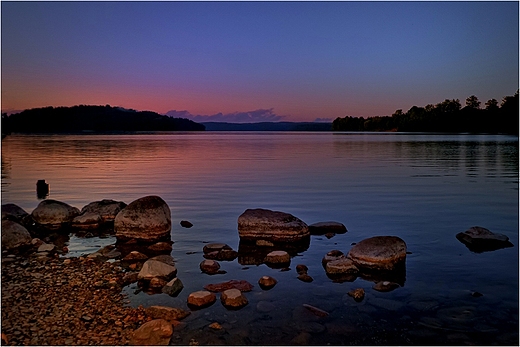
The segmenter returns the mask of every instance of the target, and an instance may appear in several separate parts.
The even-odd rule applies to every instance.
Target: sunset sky
[[[2,112],[47,106],[110,105],[186,117],[198,120],[247,121],[279,120],[296,121],[332,120],[337,117],[390,115],[397,109],[408,110],[412,105],[422,106],[453,98],[463,100],[474,94],[484,103],[493,97],[498,100],[517,91],[519,76],[519,2],[9,2],[1,1],[1,90]]]

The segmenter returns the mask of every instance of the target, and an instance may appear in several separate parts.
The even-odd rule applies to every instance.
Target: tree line
[[[348,116],[343,118],[338,117],[333,122],[332,127],[334,131],[391,131],[414,132],[441,132],[500,133],[514,134],[519,135],[519,94],[518,89],[514,96],[507,96],[502,99],[500,106],[496,99],[491,99],[486,102],[484,108],[481,108],[481,103],[474,94],[465,100],[465,108],[461,104],[459,99],[447,99],[435,105],[429,104],[423,107],[413,106],[406,113],[401,109],[396,110],[391,116],[382,116],[365,118]]]
[[[19,113],[8,115],[3,112],[1,121],[2,129],[2,134],[8,134],[12,132],[29,133],[67,133],[100,132],[148,131],[205,131],[204,125],[182,118],[174,118],[149,111],[139,111],[109,106],[78,105],[70,107],[49,107],[28,109]]]

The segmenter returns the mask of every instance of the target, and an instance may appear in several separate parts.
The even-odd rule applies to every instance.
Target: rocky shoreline
[[[133,308],[128,306],[125,296],[121,293],[124,273],[122,268],[115,263],[100,262],[87,258],[61,258],[57,256],[46,259],[3,253],[1,265],[2,273],[2,294],[1,298],[2,308],[2,343],[8,345],[129,345],[131,333],[144,323],[152,320],[143,307]]]

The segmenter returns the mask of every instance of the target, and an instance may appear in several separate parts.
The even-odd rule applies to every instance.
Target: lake
[[[49,198],[65,202],[80,209],[90,202],[105,199],[121,200],[127,204],[146,195],[160,195],[171,208],[173,255],[184,288],[178,297],[138,292],[136,284],[125,287],[131,305],[160,305],[186,307],[187,296],[207,284],[235,279],[246,280],[254,285],[253,291],[245,293],[250,303],[239,311],[228,311],[218,301],[208,308],[192,312],[174,332],[172,344],[282,345],[295,344],[327,345],[360,344],[364,345],[399,344],[443,345],[480,344],[518,345],[519,264],[518,137],[501,135],[365,133],[204,132],[200,133],[104,135],[11,135],[2,140],[2,204],[15,203],[30,213],[38,204],[35,187],[37,180],[44,179],[50,184]],[[237,217],[248,208],[263,208],[291,213],[309,224],[324,221],[336,221],[344,224],[349,232],[332,237],[312,236],[309,248],[292,258],[289,272],[261,265],[242,265],[238,261],[220,262],[225,274],[210,276],[199,271],[203,246],[209,242],[223,242],[238,250]],[[347,253],[354,243],[379,234],[398,236],[407,243],[406,278],[403,286],[391,292],[374,291],[372,282],[359,278],[352,282],[336,283],[326,276],[320,260],[329,250],[337,249]],[[473,226],[480,226],[508,236],[515,247],[474,254],[454,236]],[[81,238],[71,234],[68,243],[70,257],[89,253],[114,242],[116,238]],[[273,289],[266,291],[259,288],[257,280],[266,274],[279,281]],[[313,283],[297,280],[296,264],[307,264]],[[363,302],[355,302],[346,292],[361,287],[366,293]],[[328,318],[315,317],[302,304],[310,304],[328,312]],[[190,229],[182,228],[178,223],[187,219],[195,225]],[[215,321],[224,328],[216,331],[207,326]]]

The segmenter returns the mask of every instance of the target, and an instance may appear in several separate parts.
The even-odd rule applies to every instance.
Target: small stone
[[[285,251],[273,251],[269,253],[268,253],[265,259],[266,263],[275,265],[284,264],[290,263],[290,255]]]
[[[133,345],[168,345],[171,337],[173,333],[173,329],[172,324],[163,319],[156,319],[143,324],[141,327],[134,331],[130,338],[130,343]]]
[[[332,250],[327,253],[322,260],[322,265],[325,267],[326,264],[331,261],[337,260],[341,258],[344,258],[344,253],[338,250]]]
[[[230,280],[230,281],[214,284],[209,284],[204,286],[204,289],[214,292],[222,292],[229,289],[237,289],[243,292],[248,292],[252,290],[253,289],[253,285],[248,282],[244,280]]]
[[[39,246],[37,252],[51,252],[55,250],[55,245],[51,244],[44,243]]]
[[[215,322],[211,324],[210,323],[209,328],[216,330],[221,330],[224,328],[217,322]]]
[[[180,223],[181,226],[185,228],[189,228],[193,227],[193,224],[190,222],[186,220],[182,220]]]
[[[356,302],[360,302],[364,299],[365,293],[364,289],[363,288],[360,288],[349,291],[348,294],[349,296],[353,297]]]
[[[131,251],[130,253],[123,258],[123,260],[127,261],[134,260],[144,260],[149,259],[147,258],[149,257],[144,254],[137,251]]]
[[[307,274],[305,273],[301,274],[297,277],[297,278],[302,281],[305,282],[312,282],[313,280],[313,278]]]
[[[169,282],[162,288],[162,292],[174,297],[178,295],[182,290],[183,288],[183,284],[180,279],[176,277]]]
[[[149,287],[155,289],[162,289],[167,283],[167,281],[163,279],[158,277],[155,277],[150,280]]]
[[[472,296],[475,297],[479,297],[483,296],[483,294],[479,292],[475,291],[476,292],[472,292]]]
[[[302,274],[306,274],[308,272],[308,268],[307,266],[302,264],[298,264],[296,267],[296,272],[301,275]]]
[[[259,280],[258,282],[261,288],[265,290],[271,289],[273,287],[277,284],[277,280],[272,277],[268,276],[262,276]]]
[[[172,248],[172,244],[167,242],[158,242],[156,243],[151,245],[147,247],[148,250],[156,252],[161,252],[170,251],[174,248]]]
[[[220,265],[217,261],[213,260],[205,260],[201,262],[199,266],[202,272],[209,274],[215,274],[219,271],[220,267]]]

